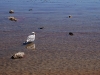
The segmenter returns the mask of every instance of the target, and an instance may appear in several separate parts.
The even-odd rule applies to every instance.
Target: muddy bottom
[[[23,34],[21,35],[13,36],[13,38],[12,38],[9,36],[1,39],[6,41],[0,42],[1,47],[0,54],[0,75],[52,75],[74,75],[99,75],[100,73],[100,49],[100,38],[100,33],[79,32],[73,32],[74,34],[75,35],[71,36],[70,37],[69,32],[37,32],[36,36],[36,40],[32,43],[26,44],[27,45],[23,45],[23,41],[27,38],[22,39],[24,38],[22,36],[26,37],[27,36]],[[15,53],[20,51],[25,52],[25,57],[21,59],[11,59],[11,56]],[[9,34],[9,32],[2,32],[4,36],[4,34]],[[13,35],[16,33],[14,32],[11,34]],[[22,32],[19,32],[15,34],[18,34]],[[11,38],[11,42],[10,40]]]

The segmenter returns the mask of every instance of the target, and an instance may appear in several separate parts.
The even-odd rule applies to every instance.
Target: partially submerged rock
[[[10,58],[15,59],[23,58],[25,55],[25,53],[23,52],[19,52],[17,53],[16,53]]]
[[[69,35],[72,35],[70,36],[75,35],[71,32],[69,32]]]
[[[29,11],[32,11],[32,9],[29,9]]]
[[[39,29],[44,29],[44,27],[40,27]]]
[[[69,14],[69,18],[72,18],[71,14],[70,16]]]
[[[14,13],[14,10],[10,10],[9,13]]]
[[[18,20],[14,17],[8,17],[9,20],[13,21],[17,21]]]

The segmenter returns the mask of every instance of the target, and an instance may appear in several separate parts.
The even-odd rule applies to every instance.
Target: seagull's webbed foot
[[[22,44],[24,45],[32,43],[33,42],[28,42],[26,41]]]

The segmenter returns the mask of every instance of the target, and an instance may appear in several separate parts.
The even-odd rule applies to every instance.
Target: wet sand
[[[17,1],[10,1],[5,0],[5,1],[0,2],[6,4],[6,7],[2,4],[0,8],[1,10],[0,9],[2,15],[0,19],[0,48],[0,75],[100,75],[100,25],[99,27],[100,21],[99,23],[100,18],[99,15],[98,10],[100,1],[77,1],[73,2],[69,1],[62,1],[58,0],[58,1],[54,0],[54,1],[50,0],[46,1],[47,0],[22,0],[19,4],[19,0]],[[27,37],[32,31],[36,31],[36,39],[32,44],[24,45],[23,44]],[[14,59],[16,60],[11,59],[11,57],[14,53],[18,52],[21,51],[25,52],[26,56],[24,58],[20,59]],[[18,20],[19,21],[15,22],[8,20],[9,15],[10,16],[15,16]],[[15,12],[14,14],[10,14],[8,13],[12,8]],[[74,35],[72,36],[69,35],[69,32],[73,32]],[[68,18],[69,15],[72,15],[72,18]],[[44,29],[39,29],[39,27],[44,27]],[[32,12],[28,10],[32,8]],[[95,5],[97,6],[92,6]],[[30,49],[33,48],[35,49]]]

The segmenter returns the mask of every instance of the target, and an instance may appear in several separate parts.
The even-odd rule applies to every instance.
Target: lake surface
[[[100,0],[1,0],[0,3],[0,55],[0,75],[100,75]],[[30,35],[32,31],[36,32],[36,40],[32,43],[24,45],[23,43],[26,39],[28,35]],[[20,51],[25,52],[25,57],[21,59],[14,59],[16,60],[11,59],[11,56]],[[11,16],[17,19],[16,23],[15,21],[11,21],[7,18]],[[9,13],[10,10],[14,10],[14,13],[12,14]],[[71,36],[69,35],[69,32],[71,32],[75,35]],[[68,17],[71,15],[71,18]]]
[[[99,18],[100,14],[100,1],[98,0],[80,0],[47,0],[19,0],[15,1],[7,0],[1,0],[0,3],[0,12],[1,16],[0,20],[1,20],[0,24],[1,26],[0,30],[24,30],[26,31],[27,29],[31,31],[34,29],[35,32],[38,27],[43,27],[47,28],[44,30],[49,31],[64,31],[62,32],[72,31],[76,32],[78,31],[83,32],[87,31],[88,32],[96,32],[100,31],[100,27],[99,23],[100,17]],[[10,22],[8,19],[9,16],[13,16],[17,18],[18,20],[18,22]],[[9,10],[14,10],[15,13],[13,14],[8,14]],[[69,19],[68,16],[70,15],[73,17]],[[28,10],[33,9],[30,11]],[[15,26],[12,26],[13,25]]]

